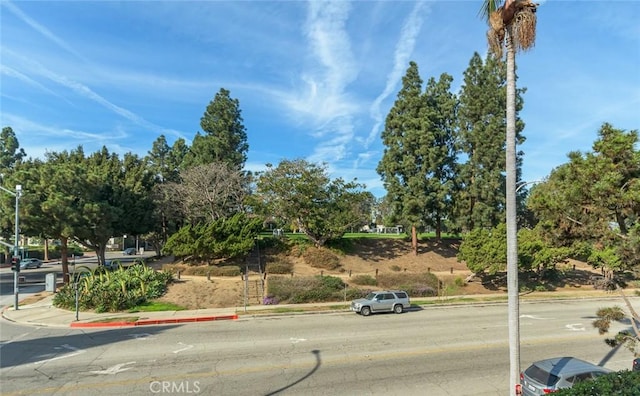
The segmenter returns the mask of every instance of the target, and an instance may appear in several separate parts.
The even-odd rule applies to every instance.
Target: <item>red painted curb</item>
[[[73,328],[84,328],[111,327],[128,327],[148,325],[183,323],[188,323],[223,320],[234,320],[238,319],[238,315],[232,315],[213,316],[203,317],[186,318],[164,319],[152,319],[140,320],[133,322],[91,322],[87,323],[79,322],[73,322],[69,325]]]

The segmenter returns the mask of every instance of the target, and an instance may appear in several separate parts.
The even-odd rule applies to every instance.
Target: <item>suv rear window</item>
[[[525,372],[526,376],[542,384],[549,386],[554,386],[558,381],[560,378],[536,366],[530,366]]]
[[[403,292],[397,292],[395,293],[397,297],[397,298],[402,299],[403,299],[407,298],[407,294]]]

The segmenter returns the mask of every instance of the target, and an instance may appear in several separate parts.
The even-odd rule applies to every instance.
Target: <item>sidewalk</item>
[[[243,307],[217,308],[175,311],[99,313],[91,312],[79,312],[76,321],[76,312],[57,308],[53,306],[53,294],[41,300],[31,304],[19,306],[19,310],[14,310],[13,306],[5,307],[2,311],[2,317],[7,320],[24,325],[68,328],[127,327],[149,325],[202,322],[224,320],[235,320],[242,316],[246,316],[318,312],[341,312],[348,311],[350,302],[337,302],[302,304],[259,305]],[[475,303],[485,304],[506,303],[507,297],[504,293],[486,295],[438,297],[415,299],[434,307],[440,306],[445,307],[449,306]],[[619,294],[599,291],[582,291],[578,292],[569,292],[529,293],[521,295],[521,301],[538,301],[568,299],[620,299]],[[634,289],[627,289],[626,292],[631,301],[637,302],[640,298],[636,296]],[[438,301],[438,305],[433,304]],[[469,300],[478,300],[473,302]]]
[[[203,322],[207,321],[230,320],[236,320],[241,315],[269,314],[275,310],[283,310],[300,311],[306,309],[312,311],[322,307],[324,312],[330,307],[345,307],[340,311],[348,309],[348,303],[340,302],[310,304],[266,305],[246,306],[246,313],[244,307],[217,308],[191,310],[148,312],[116,312],[100,313],[79,311],[76,321],[76,312],[53,307],[53,295],[32,304],[20,305],[18,311],[12,306],[5,307],[2,311],[2,317],[7,320],[24,325],[68,328],[125,327],[148,325]]]

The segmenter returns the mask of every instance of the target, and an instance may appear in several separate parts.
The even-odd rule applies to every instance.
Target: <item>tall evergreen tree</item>
[[[505,220],[505,176],[506,162],[505,158],[506,120],[505,114],[506,102],[506,74],[505,63],[490,55],[484,63],[479,54],[475,52],[464,75],[464,83],[461,89],[458,116],[460,132],[460,148],[468,160],[460,166],[460,174],[457,182],[459,190],[456,200],[456,219],[459,230],[468,231],[477,227],[492,228]],[[516,134],[517,144],[522,144],[525,138],[520,134],[525,124],[518,118],[516,122]],[[516,111],[521,110],[523,102],[521,96],[523,89],[519,89],[516,98]],[[516,170],[519,180],[522,153],[518,153]]]
[[[454,191],[455,180],[457,169],[456,161],[457,155],[455,142],[457,136],[456,121],[458,102],[456,96],[450,92],[451,83],[453,79],[449,74],[442,74],[438,82],[433,78],[429,79],[424,96],[426,100],[426,113],[427,127],[424,151],[424,169],[426,173],[426,200],[425,223],[436,230],[436,238],[440,240],[444,219],[452,218],[452,198]]]
[[[0,136],[0,173],[6,174],[10,170],[26,156],[24,149],[19,147],[20,145],[15,133],[11,127],[3,127]]]
[[[207,107],[201,121],[201,127],[204,134],[197,133],[193,141],[190,151],[185,158],[184,167],[190,167],[217,162],[223,162],[236,169],[242,169],[246,160],[248,147],[246,130],[244,126],[238,99],[231,99],[229,90],[221,88]]]
[[[423,226],[425,218],[428,186],[426,177],[425,156],[427,148],[427,131],[429,126],[426,116],[426,106],[422,90],[422,80],[419,74],[418,65],[412,60],[402,81],[402,87],[393,106],[390,110],[385,122],[385,127],[381,135],[385,147],[383,156],[377,167],[377,171],[381,176],[388,195],[396,205],[394,209],[400,216],[405,224],[411,229],[413,250],[417,255],[417,229]]]
[[[173,195],[166,187],[166,183],[176,183],[180,181],[180,169],[184,158],[189,149],[183,139],[177,139],[172,146],[169,146],[164,135],[161,135],[153,144],[145,159],[148,170],[153,175],[156,182],[151,195],[155,209],[152,214],[154,220],[152,230],[143,237],[147,240],[159,255],[169,236],[180,228],[183,222],[180,201],[172,200]]]

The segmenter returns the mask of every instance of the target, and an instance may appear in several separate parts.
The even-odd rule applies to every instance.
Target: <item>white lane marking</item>
[[[550,320],[554,318],[546,318],[540,317],[533,315],[520,315],[520,318],[527,318],[537,320]]]
[[[85,352],[87,351],[72,346],[67,344],[62,345],[62,346],[54,348],[55,349],[64,349],[72,351],[73,351],[73,353],[54,357],[53,358],[41,360],[33,363],[34,364],[39,364],[71,357],[76,356]]]
[[[301,338],[292,338],[294,337],[290,338],[290,341],[294,344],[298,344],[296,343],[307,341],[307,339]]]
[[[178,342],[179,345],[183,345],[184,347],[177,350],[173,351],[174,354],[176,354],[183,351],[190,349],[194,347],[193,345],[188,345],[181,342]]]
[[[118,373],[126,371],[132,368],[133,367],[123,367],[123,366],[132,364],[137,363],[134,361],[130,361],[132,362],[128,362],[115,365],[105,370],[91,371],[90,373],[96,374],[113,375],[117,374]]]
[[[569,324],[565,325],[566,328],[571,331],[586,331],[584,324],[580,323],[576,323],[572,324]]]

